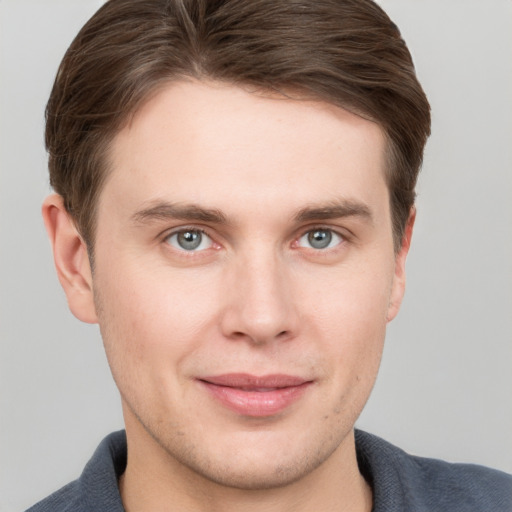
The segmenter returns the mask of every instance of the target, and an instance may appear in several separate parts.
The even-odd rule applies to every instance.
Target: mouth
[[[197,380],[217,402],[240,415],[252,417],[263,417],[275,415],[283,411],[300,399],[313,382],[296,376],[284,375],[277,375],[257,376],[246,374],[226,374],[201,378]]]

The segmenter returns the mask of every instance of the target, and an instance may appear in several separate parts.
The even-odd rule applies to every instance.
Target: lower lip
[[[213,384],[209,382],[200,380],[199,382],[213,395],[213,397],[229,409],[242,415],[253,417],[262,417],[275,415],[283,411],[297,401],[305,392],[312,382],[306,382],[300,385],[292,386],[266,391],[248,391],[237,388]]]

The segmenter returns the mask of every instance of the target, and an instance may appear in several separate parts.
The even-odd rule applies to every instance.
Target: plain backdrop
[[[408,264],[408,287],[402,311],[390,327],[378,384],[357,425],[385,438],[412,453],[455,461],[470,461],[512,471],[512,2],[503,0],[381,0],[381,4],[400,27],[414,57],[418,74],[433,107],[433,134],[429,142],[419,186],[417,225]],[[40,203],[49,192],[43,137],[43,111],[60,58],[80,27],[103,2],[95,0],[0,0],[0,131],[0,512],[20,511],[77,476],[103,436],[122,427],[119,399],[104,357],[98,327],[82,324],[69,313],[53,268],[53,262],[40,215]]]

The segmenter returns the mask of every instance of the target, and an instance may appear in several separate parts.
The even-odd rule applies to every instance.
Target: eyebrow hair
[[[176,204],[163,201],[159,201],[133,214],[131,218],[135,223],[142,224],[155,220],[162,220],[177,219],[189,221],[195,221],[222,224],[227,224],[227,218],[223,213],[216,209],[203,208],[193,204]]]
[[[132,220],[138,224],[143,224],[156,220],[181,219],[179,220],[205,222],[219,224],[229,224],[228,219],[220,210],[214,209],[204,208],[194,204],[177,204],[164,201],[158,201],[132,215]],[[361,217],[370,221],[374,220],[373,219],[370,208],[365,204],[357,201],[347,199],[343,199],[338,201],[332,201],[325,204],[308,206],[299,210],[294,217],[294,221],[299,223],[303,222],[324,220],[347,217]]]
[[[371,222],[373,221],[373,217],[370,208],[365,204],[358,201],[347,199],[343,199],[338,201],[332,201],[323,205],[318,206],[314,205],[303,208],[296,214],[295,221],[300,222],[326,220],[347,217],[360,217]]]

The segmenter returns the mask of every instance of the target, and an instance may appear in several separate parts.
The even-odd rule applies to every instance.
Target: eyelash
[[[163,241],[169,245],[173,246],[169,241],[173,236],[178,236],[187,232],[192,233],[198,233],[202,236],[207,237],[211,242],[211,246],[217,246],[217,245],[211,236],[204,229],[196,227],[179,227],[181,228],[166,233],[163,237]],[[200,253],[212,247],[209,247],[204,249],[198,250],[188,250],[184,248],[172,247],[179,252],[184,253],[191,255]],[[201,240],[200,245],[204,242]]]
[[[170,246],[176,251],[186,257],[192,257],[197,256],[207,250],[213,248],[217,249],[221,247],[205,229],[199,227],[185,226],[166,233],[162,237],[162,241]],[[320,225],[313,225],[302,231],[300,235],[293,240],[292,245],[293,248],[301,248],[300,242],[307,235],[316,231],[328,232],[337,237],[341,240],[333,247],[320,248],[308,247],[301,247],[304,249],[314,252],[319,255],[323,253],[331,253],[350,241],[350,237],[347,234],[341,233],[333,228]],[[171,237],[188,232],[199,233],[203,236],[207,237],[211,242],[211,247],[198,250],[187,250],[183,248],[174,247],[169,241]],[[200,244],[204,242],[202,240]]]
[[[328,232],[332,235],[339,237],[340,241],[333,247],[320,248],[316,248],[312,247],[306,248],[316,252],[317,253],[325,253],[330,252],[334,250],[339,249],[339,246],[344,245],[350,241],[350,237],[346,234],[342,233],[331,227],[320,225],[315,225],[313,226],[309,226],[294,240],[294,245],[298,246],[300,240],[309,234],[319,231]]]

